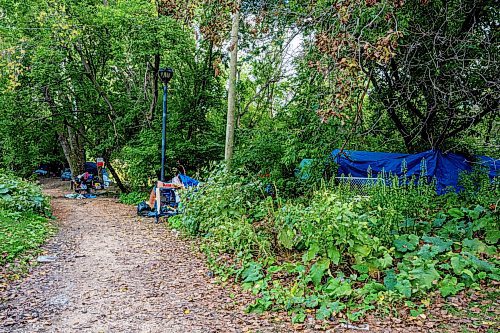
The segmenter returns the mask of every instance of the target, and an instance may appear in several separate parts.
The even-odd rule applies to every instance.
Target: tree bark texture
[[[236,81],[237,63],[238,39],[239,19],[239,15],[241,0],[237,0],[237,4],[235,12],[233,14],[230,49],[231,50],[230,63],[230,71],[228,93],[228,106],[226,132],[225,153],[225,162],[229,165],[233,155],[234,145],[235,110]]]
[[[63,130],[59,131],[58,135],[58,139],[61,146],[66,159],[70,167],[73,176],[76,176],[84,172],[85,156],[85,151],[82,140],[76,131],[69,126],[65,124]]]

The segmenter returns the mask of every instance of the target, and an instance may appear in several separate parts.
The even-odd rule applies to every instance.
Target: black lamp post
[[[165,168],[166,136],[166,129],[167,107],[167,91],[169,82],[173,76],[173,69],[169,68],[161,68],[158,73],[160,78],[163,83],[163,105],[162,128],[162,156],[161,171],[161,175],[160,179],[163,183],[165,180]]]

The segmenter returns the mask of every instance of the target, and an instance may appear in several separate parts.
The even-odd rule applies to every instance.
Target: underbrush
[[[53,233],[55,229],[49,220],[50,214],[50,207],[48,198],[43,195],[40,187],[32,183],[2,171],[0,174],[0,266],[2,273],[6,274],[5,278],[9,278],[10,273],[24,270],[27,264],[38,251],[39,248],[49,236]]]
[[[24,212],[30,212],[42,215],[50,215],[50,205],[48,199],[43,195],[40,187],[31,182],[26,181],[0,169],[0,209],[9,211]]]
[[[148,199],[147,198],[148,194],[143,192],[131,192],[129,193],[123,194],[125,193],[120,194],[119,199],[120,203],[126,204],[129,205],[136,205],[143,201]]]
[[[295,323],[304,321],[307,313],[313,313],[320,320],[337,317],[354,322],[370,310],[389,309],[397,304],[405,304],[416,317],[434,297],[449,297],[467,288],[476,289],[492,280],[500,281],[498,253],[499,227],[499,214],[494,201],[499,197],[499,189],[489,182],[480,187],[468,188],[469,195],[450,193],[438,197],[432,182],[396,180],[379,182],[360,193],[342,185],[324,184],[309,194],[296,198],[269,197],[265,190],[270,186],[261,180],[219,171],[215,171],[203,187],[185,194],[184,213],[169,219],[171,226],[203,239],[201,247],[208,259],[209,264],[222,280],[233,278],[259,297],[248,307],[248,311],[287,310]]]
[[[7,212],[0,209],[0,254],[0,267],[27,253],[33,253],[33,250],[37,250],[52,233],[53,229],[47,218],[31,213]]]

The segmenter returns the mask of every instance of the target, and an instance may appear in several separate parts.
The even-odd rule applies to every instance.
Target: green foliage
[[[370,236],[370,223],[374,217],[369,214],[362,214],[362,203],[354,201],[346,203],[341,201],[338,195],[328,190],[324,189],[314,193],[308,203],[302,203],[290,200],[274,213],[274,228],[279,235],[286,231],[294,235],[293,240],[293,249],[305,250],[302,260],[305,264],[318,257],[330,258],[332,265],[341,265],[349,263],[354,265],[361,264],[369,265],[373,269],[379,268],[377,259],[389,249],[382,246],[379,238]],[[289,244],[283,244],[277,243],[285,247],[290,247]]]
[[[475,2],[400,2],[386,1],[315,2],[309,7],[300,1],[272,2],[242,2],[243,19],[240,33],[243,58],[239,59],[235,150],[231,174],[222,168],[210,174],[204,187],[183,192],[183,214],[169,219],[172,226],[199,237],[210,264],[224,279],[232,276],[260,297],[248,310],[285,309],[297,323],[306,319],[306,309],[315,309],[320,320],[345,311],[349,320],[355,320],[377,305],[404,299],[410,303],[434,291],[446,297],[498,277],[497,246],[500,236],[497,205],[500,196],[498,179],[493,182],[480,170],[462,176],[463,192],[437,196],[432,180],[380,176],[377,182],[361,191],[327,182],[336,169],[324,159],[335,148],[399,151],[452,146],[495,154],[495,112],[498,108],[497,87],[490,85],[498,75],[492,35],[497,18],[489,1],[477,12]],[[173,67],[175,74],[169,85],[166,164],[169,177],[184,167],[190,173],[222,158],[226,103],[226,51],[222,46],[231,7],[203,0],[186,9],[183,2],[121,1],[7,1],[3,3],[0,45],[0,167],[28,175],[39,162],[59,161],[64,153],[68,163],[76,155],[105,157],[133,193],[119,197],[121,202],[134,205],[147,197],[142,192],[156,179],[160,165],[161,87],[157,73],[159,67]],[[37,187],[0,173],[0,210],[48,214],[48,204]],[[293,174],[303,157],[314,160],[299,181]],[[292,52],[299,38],[301,52]]]
[[[167,165],[171,167],[181,165],[188,170],[197,169],[211,160],[220,158],[223,127],[217,125],[221,117],[217,111],[223,108],[224,78],[214,76],[213,64],[221,56],[214,46],[204,41],[195,42],[192,32],[170,16],[160,14],[156,3],[138,0],[116,2],[88,1],[84,4],[65,0],[55,4],[50,1],[25,1],[21,5],[7,0],[3,8],[4,24],[14,28],[1,27],[0,52],[4,55],[0,59],[0,105],[0,166],[27,174],[40,162],[59,161],[65,156],[72,169],[87,157],[105,157],[134,191],[147,185],[148,177],[156,177],[160,158],[159,150],[161,134],[161,83],[157,75],[158,67],[173,67],[175,74],[169,85]]]
[[[433,203],[421,196],[428,195],[427,187],[397,186],[393,188],[376,187],[370,195],[362,197],[339,187],[324,186],[304,198],[275,198],[265,195],[265,184],[260,178],[247,176],[241,171],[229,173],[220,168],[212,173],[204,187],[183,194],[183,214],[170,219],[171,226],[202,238],[201,248],[205,252],[212,267],[223,279],[233,276],[247,289],[259,296],[256,302],[249,306],[248,311],[259,312],[275,309],[288,311],[294,322],[303,321],[306,309],[315,309],[317,318],[324,320],[343,311],[351,320],[357,320],[374,307],[404,300],[415,302],[436,291],[446,298],[468,287],[476,287],[485,281],[499,278],[497,255],[494,230],[498,230],[498,213],[478,205],[474,209],[453,207],[456,197],[443,197]],[[380,226],[388,215],[380,213],[389,208],[403,210],[392,223],[393,233],[382,235]],[[402,200],[412,198],[415,212],[411,224],[405,214],[411,214],[413,210]],[[440,209],[439,204],[445,205],[445,210]],[[416,314],[420,308],[414,308]]]
[[[432,180],[428,181],[424,176],[419,178],[404,176],[388,175],[381,172],[374,181],[360,189],[351,187],[350,181],[338,183],[335,190],[342,196],[343,200],[359,200],[363,205],[362,210],[370,212],[374,217],[371,221],[370,226],[381,239],[386,246],[391,245],[395,235],[402,233],[422,234],[430,230],[430,224],[426,221],[429,216],[444,206],[454,204],[454,196],[444,197],[437,195],[435,184]],[[422,161],[422,169],[425,176],[426,161]],[[362,201],[363,196],[368,199]]]
[[[30,253],[34,253],[54,231],[54,227],[49,222],[47,218],[31,213],[27,213],[11,212],[0,209],[0,267],[19,258],[29,256]]]
[[[395,239],[394,244],[396,248],[396,250],[403,253],[408,252],[410,252],[416,249],[419,242],[419,237],[415,235],[404,235]]]
[[[459,194],[459,197],[461,201],[471,205],[478,204],[484,207],[488,207],[491,205],[496,205],[499,203],[500,193],[500,176],[498,176],[493,180],[489,178],[488,171],[481,167],[477,167],[468,173],[463,173],[459,175],[459,184],[462,188]]]
[[[124,204],[131,205],[136,205],[143,201],[147,200],[148,198],[148,194],[143,192],[131,192],[124,194],[120,194],[119,201]]]
[[[18,212],[27,212],[38,213],[44,215],[48,215],[50,211],[48,198],[43,195],[40,187],[30,182],[25,181],[20,178],[1,170],[0,171],[0,210],[8,210]]]
[[[221,254],[233,254],[236,258],[234,263],[225,263],[236,271],[242,269],[241,262],[249,259],[254,256],[264,261],[270,251],[270,238],[263,227],[253,223],[261,220],[267,213],[268,200],[261,201],[264,197],[264,185],[255,179],[252,183],[247,183],[247,179],[239,175],[228,174],[221,168],[213,173],[203,188],[185,191],[181,196],[181,201],[186,203],[182,208],[184,213],[169,219],[173,227],[183,229],[193,235],[200,235],[206,239],[205,249],[209,260],[214,262],[220,259]]]
[[[50,214],[50,208],[48,200],[43,194],[40,187],[32,183],[2,171],[0,174],[0,266],[4,266],[8,263],[15,262],[22,266],[26,264],[25,262],[31,258],[31,254],[36,253],[40,245],[53,233],[54,229],[47,218]]]

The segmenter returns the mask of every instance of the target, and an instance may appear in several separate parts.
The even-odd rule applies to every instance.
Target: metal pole
[[[164,84],[163,91],[163,106],[162,127],[162,156],[161,171],[161,175],[160,180],[165,183],[165,164],[166,156],[165,158],[166,152],[166,129],[167,107],[167,94],[168,84]]]

